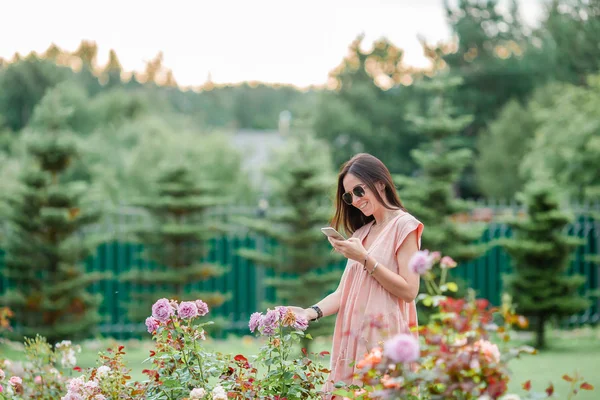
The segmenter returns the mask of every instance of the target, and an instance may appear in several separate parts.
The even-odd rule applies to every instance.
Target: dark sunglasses
[[[364,184],[360,184],[356,186],[349,192],[347,192],[342,195],[342,199],[346,204],[351,205],[353,201],[353,195],[357,197],[357,198],[361,198],[365,195]]]

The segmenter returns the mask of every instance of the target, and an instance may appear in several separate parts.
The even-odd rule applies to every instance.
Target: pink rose
[[[148,317],[145,321],[145,323],[147,327],[148,332],[152,334],[153,332],[157,330],[160,325],[160,321],[153,317]]]
[[[0,393],[4,392],[3,391],[3,387],[0,383]]]
[[[487,361],[492,363],[496,363],[500,362],[501,355],[499,349],[497,345],[485,340],[481,339],[474,343],[474,348],[478,350],[484,357]]]
[[[181,302],[179,306],[178,313],[179,316],[183,319],[188,319],[193,318],[198,316],[198,309],[195,303],[191,302],[187,301],[189,302]]]
[[[274,308],[279,312],[280,316],[278,317],[282,320],[287,312],[288,311],[287,307],[283,306],[278,306]]]
[[[174,315],[174,311],[170,304],[169,299],[163,298],[156,301],[152,307],[152,316],[158,320],[164,322],[168,320],[170,316]]]
[[[82,400],[84,399],[80,394],[71,392],[67,392],[67,393],[63,398],[62,396],[61,400]]]
[[[420,348],[418,340],[411,335],[407,334],[399,334],[384,343],[384,355],[394,362],[397,363],[408,363],[418,360],[420,353]]]
[[[430,255],[428,250],[424,250],[422,251],[418,251],[413,255],[408,264],[409,270],[416,274],[423,275],[431,269],[433,265],[433,257]]]
[[[292,324],[292,327],[297,330],[305,331],[308,327],[308,322],[306,318],[300,316],[296,316],[296,320],[294,324]]]
[[[22,378],[21,378],[17,376],[12,376],[9,380],[9,384],[12,386],[22,385]]]
[[[258,327],[262,316],[262,313],[256,312],[252,314],[249,321],[249,329],[253,334]]]
[[[448,256],[444,256],[441,260],[440,264],[442,268],[453,268],[457,266],[457,263],[452,258]]]
[[[198,316],[202,316],[206,315],[209,311],[208,305],[203,301],[201,300],[197,300],[196,299],[195,304],[197,308]]]
[[[40,384],[42,383],[42,379],[41,376],[36,376],[34,379],[34,383],[36,384]]]

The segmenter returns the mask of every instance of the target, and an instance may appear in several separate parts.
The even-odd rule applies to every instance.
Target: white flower
[[[227,395],[224,389],[220,386],[217,386],[213,389],[212,394],[212,399],[215,400],[227,400]]]
[[[84,387],[86,392],[88,392],[88,394],[93,394],[99,387],[98,383],[94,381],[89,381],[85,383]]]
[[[69,392],[77,394],[80,393],[85,383],[83,376],[82,377],[70,379],[68,382],[68,386],[67,387]]]
[[[63,368],[73,368],[76,364],[77,360],[76,362],[75,351],[72,349],[68,349],[67,351],[63,352],[61,360],[61,364]]]
[[[55,345],[55,348],[58,349],[62,348],[63,347],[68,347],[72,345],[72,342],[68,340],[63,340]]]
[[[65,396],[61,397],[61,400],[82,400],[84,399],[80,394],[71,392],[69,390]]]
[[[103,365],[97,368],[97,376],[98,378],[102,378],[108,375],[111,370],[111,368]]]
[[[105,396],[101,394],[98,394],[93,397],[93,400],[106,400],[106,397]]]
[[[190,399],[202,399],[206,394],[206,392],[204,388],[194,388],[190,393]]]
[[[521,400],[520,396],[516,394],[506,394],[499,399],[502,400]]]

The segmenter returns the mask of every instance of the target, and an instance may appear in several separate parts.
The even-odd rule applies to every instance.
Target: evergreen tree
[[[27,136],[30,140],[28,152],[32,160],[27,162],[21,177],[19,190],[7,199],[9,210],[7,217],[10,227],[6,242],[5,274],[14,283],[14,289],[8,291],[0,301],[15,311],[15,328],[14,338],[39,334],[47,337],[49,342],[88,337],[93,331],[100,319],[97,309],[102,297],[90,294],[86,289],[95,281],[101,279],[104,275],[87,273],[81,264],[98,246],[99,238],[92,235],[85,228],[99,219],[101,215],[99,207],[90,201],[90,188],[85,182],[69,180],[69,167],[78,155],[73,133],[67,128],[71,110],[63,106],[59,91],[53,89],[42,100],[33,114],[31,125],[32,130]]]
[[[411,154],[419,167],[419,175],[413,178],[398,177],[401,198],[410,212],[423,222],[427,230],[423,237],[423,248],[438,250],[451,257],[460,264],[478,257],[483,252],[483,248],[472,243],[479,238],[482,232],[481,227],[473,224],[459,224],[450,218],[460,213],[468,212],[472,207],[470,203],[457,197],[455,187],[462,171],[472,161],[472,151],[464,147],[458,136],[462,129],[473,120],[470,115],[457,115],[452,108],[445,103],[443,93],[460,83],[457,78],[440,76],[432,80],[419,84],[423,89],[431,93],[431,103],[424,115],[413,115],[411,118],[418,132],[429,139],[428,143],[420,148],[412,150]]]
[[[320,228],[328,225],[331,209],[327,206],[323,206],[327,201],[335,180],[332,170],[329,152],[323,143],[309,136],[294,133],[289,144],[276,158],[272,165],[273,190],[281,204],[281,212],[268,213],[262,218],[244,218],[239,222],[255,232],[275,241],[275,249],[240,249],[240,255],[273,271],[273,276],[266,283],[275,290],[275,295],[278,303],[293,306],[307,307],[314,304],[333,291],[341,275],[339,271],[324,272],[319,269],[329,266],[332,262],[340,260],[339,255],[332,253],[331,248]],[[319,334],[330,335],[332,331],[332,321],[326,319],[311,324],[307,332],[314,336]],[[309,349],[309,341],[305,339],[302,346]],[[274,306],[267,303],[265,307]]]
[[[109,58],[107,63],[102,70],[101,77],[105,86],[109,88],[119,85],[123,82],[121,76],[123,72],[123,69],[120,62],[118,58],[115,50],[111,49],[109,52]]]
[[[315,112],[313,127],[318,137],[324,139],[330,144],[335,164],[340,164],[359,152],[365,152],[377,155],[393,173],[409,174],[416,167],[409,156],[409,151],[420,143],[420,139],[406,120],[407,111],[416,101],[417,94],[409,84],[412,83],[411,70],[404,62],[404,52],[386,39],[377,40],[369,51],[363,50],[363,36],[359,36],[350,46],[347,57],[330,73],[330,84],[335,89],[322,92]]]
[[[418,83],[420,87],[430,94],[431,101],[423,115],[414,115],[410,117],[417,131],[430,140],[423,147],[411,150],[411,155],[419,167],[419,174],[413,178],[397,177],[396,181],[399,185],[401,198],[408,210],[426,226],[422,241],[422,248],[440,252],[451,257],[460,264],[478,257],[484,250],[483,246],[473,244],[482,235],[482,228],[479,224],[458,222],[453,218],[459,214],[468,212],[472,207],[470,203],[457,197],[456,188],[461,173],[472,158],[472,151],[464,147],[464,142],[460,141],[459,134],[465,126],[471,122],[472,117],[467,115],[458,115],[445,101],[443,94],[457,84],[459,79],[440,75],[433,80]],[[430,314],[429,306],[419,302],[419,321],[425,324]],[[458,283],[460,290],[452,295],[460,297],[466,294],[466,283],[454,276],[453,280]],[[425,292],[425,286],[421,284],[421,292]]]
[[[130,318],[135,321],[142,321],[148,316],[151,306],[157,299],[165,297],[181,300],[191,300],[202,299],[211,307],[220,306],[228,297],[227,293],[207,293],[189,289],[189,285],[198,282],[221,276],[227,271],[224,266],[202,261],[208,251],[208,241],[223,229],[219,225],[206,219],[206,211],[211,207],[222,204],[227,200],[217,191],[217,185],[204,179],[200,179],[189,166],[182,164],[173,166],[166,166],[161,170],[155,183],[154,193],[136,203],[150,213],[151,223],[134,229],[134,234],[143,245],[142,258],[154,264],[154,270],[134,268],[122,275],[122,280],[154,290],[134,293],[129,312]]]
[[[581,275],[567,275],[569,260],[574,249],[580,243],[579,239],[563,234],[564,228],[572,218],[561,210],[555,186],[545,181],[532,181],[526,185],[524,191],[517,196],[528,209],[527,218],[514,218],[508,222],[514,231],[514,238],[502,240],[501,244],[513,259],[513,273],[505,277],[505,284],[516,304],[517,312],[529,317],[533,317],[537,349],[546,347],[545,332],[545,324],[553,316],[568,316],[584,310],[589,306],[589,300],[578,295],[578,290],[585,281],[585,277]]]

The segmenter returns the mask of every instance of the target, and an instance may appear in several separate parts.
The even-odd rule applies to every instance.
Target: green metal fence
[[[95,293],[101,293],[104,297],[100,312],[103,318],[100,328],[101,334],[122,339],[137,336],[145,330],[141,324],[133,324],[127,319],[126,306],[130,293],[147,290],[134,284],[120,282],[117,276],[133,267],[151,268],[137,257],[142,246],[133,242],[126,231],[133,224],[144,220],[144,215],[136,210],[123,208],[109,216],[95,230],[111,233],[113,240],[98,247],[95,255],[86,261],[87,271],[111,271],[115,277],[94,284],[90,289]],[[263,300],[276,300],[273,291],[265,286],[264,277],[269,273],[237,255],[237,249],[244,247],[264,248],[273,244],[238,228],[231,233],[213,240],[208,260],[218,262],[229,267],[229,272],[221,277],[203,282],[190,283],[189,288],[211,291],[230,292],[233,297],[220,307],[212,310],[211,315],[224,317],[231,323],[229,331],[237,333],[247,333],[247,324],[250,314],[260,309]],[[455,270],[479,295],[488,299],[494,304],[498,304],[502,290],[502,275],[511,269],[509,256],[497,246],[493,246],[480,258],[461,266]],[[582,292],[600,289],[600,276],[598,266],[587,260],[586,255],[600,254],[600,235],[599,222],[586,215],[587,207],[575,209],[579,217],[568,228],[568,233],[585,239],[585,244],[577,248],[569,271],[585,275],[587,279]],[[571,326],[599,323],[600,318],[600,302],[595,301],[591,307],[583,313],[568,318],[564,323]],[[512,236],[510,230],[505,224],[492,220],[479,241],[485,244],[499,238]],[[215,210],[216,215],[226,222],[234,215],[255,213],[255,209],[239,208]],[[0,250],[0,295],[8,288],[9,283],[1,273],[3,266],[3,254]],[[516,212],[514,208],[496,208],[496,212]],[[326,267],[339,269],[341,275],[345,263],[341,262],[337,265]]]

